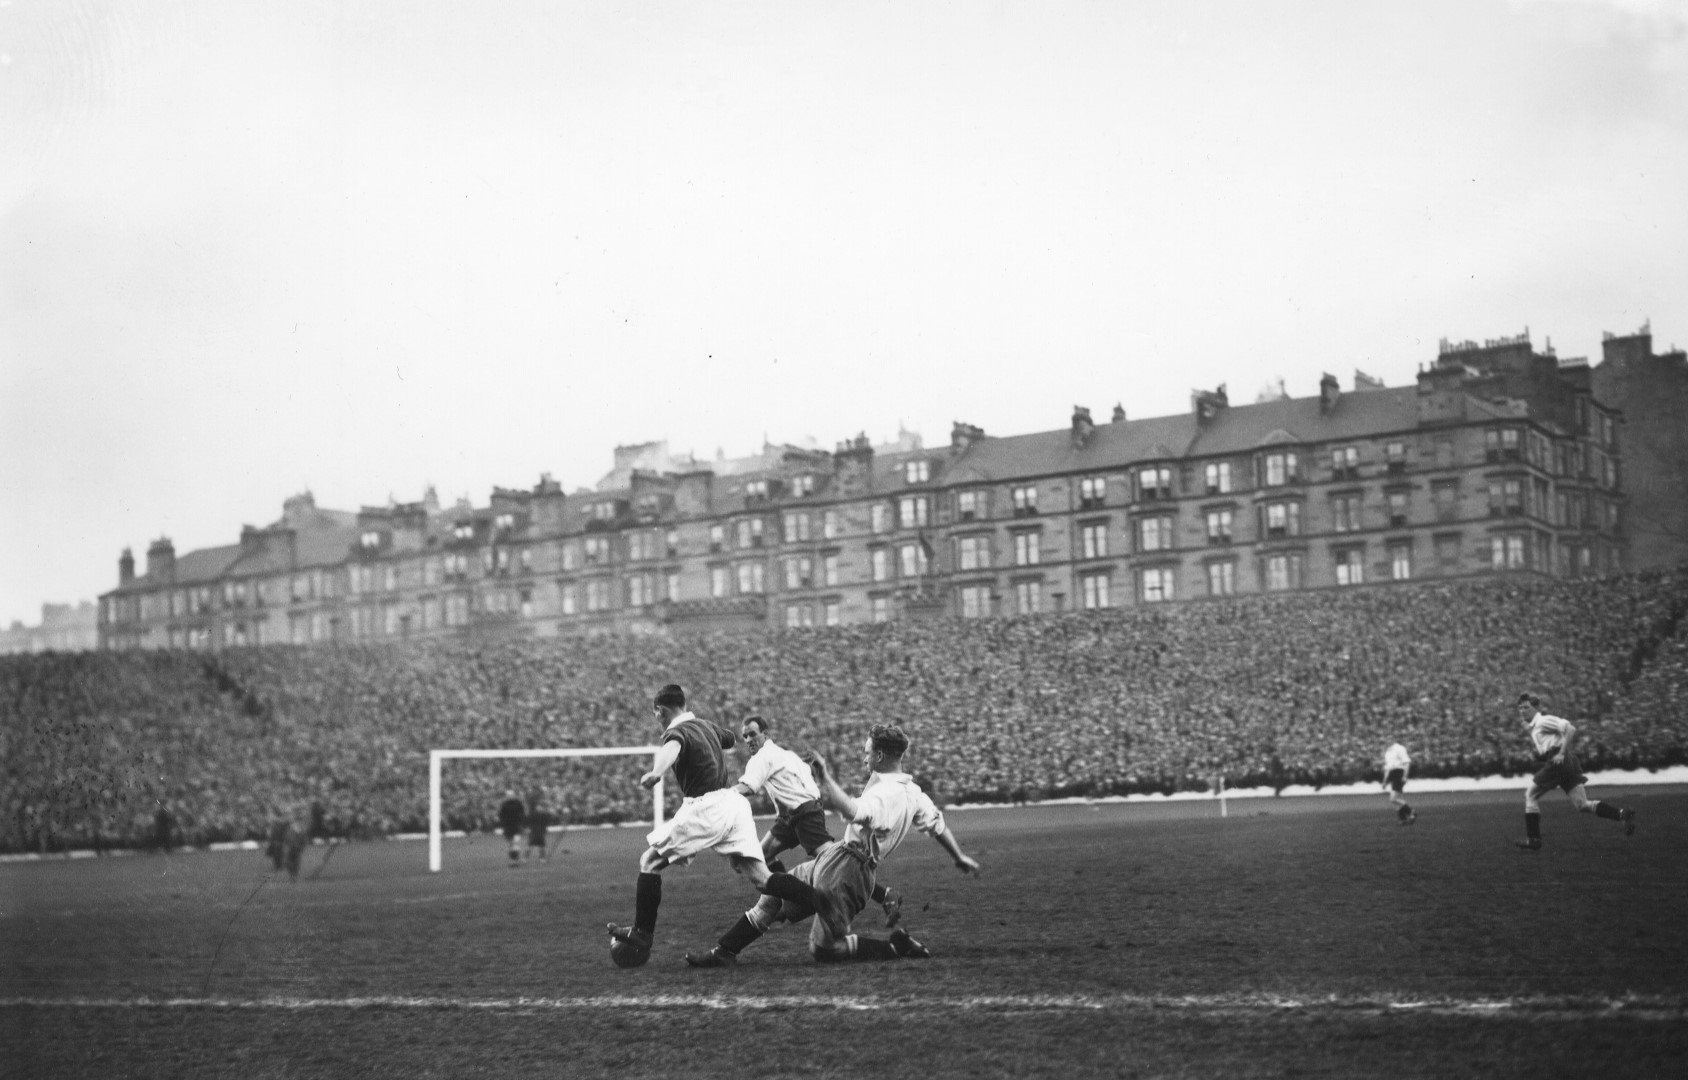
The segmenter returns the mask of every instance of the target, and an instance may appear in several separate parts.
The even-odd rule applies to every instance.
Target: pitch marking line
[[[469,999],[393,996],[235,999],[217,998],[0,998],[0,1008],[48,1008],[94,1010],[143,1010],[172,1009],[261,1011],[418,1010],[530,1013],[605,1010],[723,1010],[756,1011],[808,1009],[861,1012],[902,1011],[910,1009],[970,1012],[1159,1012],[1204,1015],[1431,1015],[1523,1020],[1613,1018],[1670,1022],[1688,1021],[1688,999],[1653,996],[1630,996],[1615,998],[1566,997],[1393,999],[1384,997],[1314,998],[1250,995],[991,995],[932,997],[651,994],[578,997]]]

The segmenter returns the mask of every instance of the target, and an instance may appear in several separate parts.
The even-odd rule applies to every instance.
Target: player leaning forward
[[[654,713],[664,732],[652,769],[641,776],[640,785],[651,789],[671,767],[684,799],[673,818],[647,835],[648,848],[641,856],[635,894],[635,918],[632,926],[609,925],[614,962],[623,967],[641,966],[648,959],[661,901],[663,869],[676,864],[687,865],[696,854],[709,849],[729,859],[735,871],[741,872],[763,893],[806,906],[835,925],[848,925],[833,902],[790,874],[771,874],[764,860],[749,802],[729,781],[723,751],[735,745],[737,737],[732,731],[695,715],[687,708],[684,691],[676,684],[665,685],[654,698]]]
[[[899,926],[886,941],[849,933],[849,922],[864,909],[873,893],[877,868],[894,852],[911,830],[924,831],[944,847],[962,873],[978,873],[979,863],[964,853],[934,803],[901,768],[909,740],[897,726],[875,726],[864,744],[863,759],[872,772],[859,798],[845,792],[818,756],[811,759],[823,799],[849,822],[844,840],[823,845],[814,859],[797,867],[791,874],[842,910],[843,925],[817,914],[809,940],[810,953],[819,961],[927,958],[931,953]],[[765,894],[706,954],[686,956],[689,964],[701,967],[731,967],[740,951],[779,921],[799,922],[814,911],[798,899]]]
[[[1517,842],[1518,847],[1532,851],[1539,850],[1541,845],[1539,797],[1556,788],[1563,789],[1579,811],[1624,823],[1627,836],[1635,832],[1635,811],[1618,807],[1609,801],[1589,800],[1584,785],[1587,780],[1572,749],[1576,728],[1565,719],[1542,712],[1540,699],[1532,693],[1522,693],[1515,706],[1525,723],[1537,760],[1544,765],[1533,777],[1525,797],[1526,838]]]

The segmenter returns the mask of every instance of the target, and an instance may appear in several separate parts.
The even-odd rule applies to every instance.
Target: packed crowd
[[[1217,775],[1233,786],[1344,783],[1377,775],[1380,750],[1396,739],[1412,749],[1416,776],[1523,772],[1530,758],[1509,706],[1522,687],[1547,695],[1550,710],[1579,722],[1585,766],[1655,767],[1683,761],[1688,739],[1688,570],[1576,582],[1509,579],[1372,588],[1013,619],[887,623],[767,635],[597,636],[336,649],[254,648],[209,655],[170,652],[43,655],[0,659],[0,850],[144,844],[162,839],[161,808],[175,837],[191,842],[263,837],[275,820],[314,815],[313,831],[372,836],[426,828],[428,750],[454,748],[549,748],[653,744],[659,736],[648,705],[654,688],[675,680],[693,691],[695,711],[733,724],[752,710],[770,717],[782,745],[819,751],[852,773],[861,735],[874,723],[896,721],[913,737],[912,768],[947,801],[998,801],[1204,788]],[[486,830],[504,790],[513,787],[560,822],[587,823],[648,818],[650,796],[635,783],[646,762],[632,758],[451,762],[444,777],[447,826]]]

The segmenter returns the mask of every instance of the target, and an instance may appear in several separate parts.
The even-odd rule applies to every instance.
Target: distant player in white
[[[1517,841],[1518,848],[1538,852],[1541,846],[1539,797],[1555,788],[1564,790],[1578,810],[1625,823],[1625,835],[1634,835],[1636,811],[1622,809],[1607,801],[1589,800],[1584,787],[1587,780],[1572,749],[1576,728],[1565,719],[1542,712],[1540,698],[1530,693],[1522,693],[1514,706],[1523,719],[1537,759],[1543,766],[1533,777],[1525,796],[1526,839]]]
[[[820,801],[820,792],[808,763],[794,752],[775,743],[769,733],[769,721],[759,714],[751,714],[740,724],[740,736],[753,752],[735,789],[747,796],[764,792],[774,804],[778,817],[761,840],[764,859],[771,871],[783,872],[787,869],[776,856],[798,846],[812,859],[823,845],[834,841],[826,826],[825,811]],[[884,908],[888,928],[900,920],[901,896],[884,884],[876,884],[872,899]]]
[[[1390,803],[1395,806],[1399,825],[1410,825],[1416,821],[1416,816],[1402,794],[1411,762],[1407,749],[1400,742],[1391,744],[1385,751],[1383,762],[1384,778],[1383,784]]]
[[[735,964],[740,951],[779,921],[797,922],[816,914],[809,941],[810,954],[820,961],[926,959],[931,952],[899,926],[886,940],[849,933],[849,922],[865,907],[872,892],[876,870],[913,830],[925,832],[947,850],[958,869],[967,874],[978,873],[979,863],[964,853],[937,807],[901,767],[909,741],[899,727],[882,724],[865,740],[863,759],[873,774],[859,798],[851,798],[837,783],[820,757],[810,759],[825,801],[850,822],[844,840],[824,846],[815,859],[796,868],[791,876],[813,885],[816,894],[826,896],[839,912],[814,911],[790,900],[765,895],[707,954],[686,957],[694,967],[727,967]]]

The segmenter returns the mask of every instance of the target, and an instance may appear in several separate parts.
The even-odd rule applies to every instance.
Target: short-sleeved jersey
[[[1410,757],[1406,748],[1401,743],[1393,743],[1386,749],[1384,757],[1384,768],[1386,772],[1399,769],[1405,772],[1410,765]]]
[[[856,814],[846,830],[845,841],[862,845],[876,864],[882,863],[900,844],[913,828],[935,837],[946,831],[942,814],[931,800],[907,773],[876,773],[864,787],[862,794],[856,801]]]
[[[820,793],[809,766],[794,752],[777,745],[771,738],[749,760],[739,781],[753,792],[765,792],[781,811],[788,811],[806,802],[818,799]]]
[[[512,832],[520,828],[524,817],[524,804],[518,799],[512,798],[504,801],[500,806],[498,816],[502,829],[508,832]]]
[[[1530,724],[1528,733],[1539,758],[1547,758],[1562,748],[1568,736],[1575,728],[1565,719],[1539,712]]]
[[[665,729],[662,742],[678,742],[681,750],[673,766],[674,775],[684,797],[693,798],[729,786],[723,751],[736,744],[737,734],[688,711],[680,714]]]

